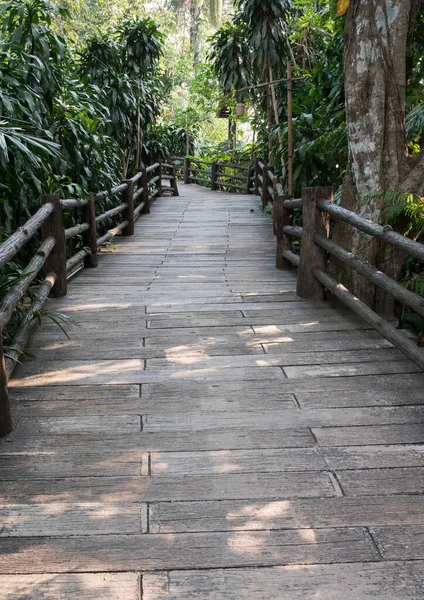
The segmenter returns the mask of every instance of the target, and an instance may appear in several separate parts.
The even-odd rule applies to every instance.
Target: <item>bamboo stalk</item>
[[[288,194],[289,198],[293,198],[293,107],[292,102],[293,98],[292,71],[292,67],[291,62],[287,62],[287,78],[288,114]]]

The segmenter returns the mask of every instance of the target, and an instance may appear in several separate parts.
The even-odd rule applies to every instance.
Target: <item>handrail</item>
[[[60,202],[61,205],[63,210],[73,209],[74,208],[83,207],[87,205],[89,201],[88,199],[61,199]]]
[[[122,203],[116,207],[105,212],[97,216],[96,217],[96,224],[101,223],[121,213],[128,207],[128,203],[124,202],[125,203]]]
[[[60,199],[59,193],[41,197],[41,207],[23,226],[18,228],[0,247],[0,268],[16,256],[27,242],[41,229],[41,245],[22,272],[23,277],[12,286],[0,302],[0,438],[10,432],[12,428],[7,382],[25,345],[32,328],[35,314],[41,309],[48,296],[64,296],[67,292],[67,280],[83,267],[96,267],[98,263],[97,252],[99,247],[109,241],[118,234],[130,236],[134,234],[134,223],[141,214],[150,212],[150,204],[167,190],[171,191],[173,196],[179,195],[174,165],[157,163],[148,167],[142,169],[131,178],[120,183],[110,190],[91,194],[89,198],[75,199]],[[4,359],[1,330],[8,325],[15,309],[41,271],[45,277],[38,289],[36,297],[12,341],[13,351],[9,352],[12,359]],[[63,223],[63,212],[81,208],[81,221],[64,230]],[[96,215],[96,208],[101,200],[107,199],[110,203],[115,195],[121,199],[118,204]],[[98,226],[119,215],[121,220],[106,232],[98,230]],[[67,259],[70,249],[66,242],[81,235],[83,244],[71,247],[74,251],[73,255]],[[162,181],[163,175],[169,186],[164,187]]]
[[[68,240],[88,230],[90,226],[89,223],[82,223],[65,230],[65,239]]]
[[[30,334],[36,322],[34,318],[37,312],[41,310],[51,291],[55,283],[57,278],[55,273],[47,273],[42,283],[38,289],[37,294],[16,335],[13,341],[13,348],[8,352],[8,356],[5,361],[6,376],[9,379],[12,374],[16,364],[25,347]],[[0,406],[4,411],[5,404],[4,393],[1,399]],[[4,436],[6,433],[4,430],[4,421],[0,418],[0,422],[3,426],[0,435]]]
[[[36,253],[22,272],[23,278],[19,280],[16,284],[11,287],[3,298],[0,305],[0,329],[3,329],[8,323],[16,307],[33,281],[37,276],[42,267],[43,267],[55,244],[55,239],[52,237],[47,237],[42,243]]]
[[[331,188],[318,188],[304,188],[301,199],[286,200],[279,193],[276,203],[277,239],[277,268],[298,267],[297,295],[304,298],[325,299],[325,289],[335,296],[355,312],[367,323],[375,329],[423,370],[424,368],[424,351],[353,294],[344,286],[326,272],[328,254],[333,257],[369,281],[389,296],[424,318],[424,298],[408,289],[379,270],[376,266],[348,251],[330,239],[328,222],[329,216],[335,221],[341,221],[383,242],[391,245],[408,255],[424,261],[424,245],[395,232],[390,226],[382,226],[333,203]],[[293,210],[301,208],[303,212],[303,227],[293,226]],[[293,237],[301,238],[300,255],[293,252]]]
[[[390,291],[390,294],[398,301],[412,309],[417,313],[424,317],[424,298],[412,292],[390,278],[368,262],[347,251],[337,244],[320,234],[314,234],[314,242],[329,253],[361,275],[372,281],[375,285],[386,291]]]
[[[160,167],[160,163],[154,163],[154,164],[146,168],[146,172],[149,173],[159,168]]]
[[[340,220],[349,224],[361,231],[392,245],[421,260],[424,260],[424,245],[407,238],[399,233],[393,231],[392,227],[388,225],[382,226],[374,223],[342,207],[333,204],[327,200],[323,199],[318,199],[317,204],[319,209],[326,212],[336,220]]]
[[[253,165],[238,165],[221,161],[209,161],[197,158],[187,157],[172,157],[169,159],[173,164],[167,166],[172,166],[175,171],[179,170],[183,176],[184,182],[188,184],[194,183],[208,187],[213,191],[220,190],[232,191],[239,193],[250,194],[252,190],[253,176],[252,171]],[[238,171],[237,174],[226,172],[226,168]],[[174,161],[181,161],[182,165],[176,165]]]
[[[53,203],[47,203],[42,206],[25,224],[17,229],[0,247],[0,269],[16,255],[21,249],[35,234],[52,213],[54,208]]]

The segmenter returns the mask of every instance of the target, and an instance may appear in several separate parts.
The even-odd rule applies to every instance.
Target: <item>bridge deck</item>
[[[50,308],[70,315],[80,326],[69,326],[70,341],[52,324],[47,323],[33,336],[30,349],[38,358],[19,367],[11,383],[15,432],[0,444],[0,599],[162,600],[191,599],[346,600],[424,598],[424,486],[424,432],[423,391],[424,375],[394,348],[350,314],[323,303],[300,301],[295,296],[295,274],[274,269],[274,244],[269,217],[260,214],[257,197],[212,193],[193,186],[181,186],[181,198],[162,198],[154,204],[151,214],[138,221],[134,238],[122,238],[95,270],[86,270],[72,281],[68,297],[50,302]]]

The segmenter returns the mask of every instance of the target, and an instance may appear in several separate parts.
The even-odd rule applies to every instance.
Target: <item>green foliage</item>
[[[163,54],[163,45],[165,37],[159,28],[158,24],[148,17],[143,19],[138,19],[127,20],[120,26],[117,29],[120,39],[123,54],[122,58],[123,66],[128,74],[135,78],[142,78],[154,73],[158,67],[158,62]]]
[[[160,160],[164,162],[173,156],[185,156],[187,145],[187,133],[185,128],[173,123],[166,123],[162,124],[155,124],[150,126],[147,131],[147,139],[144,145],[144,159],[146,163],[150,163],[155,160]],[[189,140],[189,154],[193,153],[196,149],[196,135],[191,131],[188,132]]]
[[[246,167],[252,163],[257,154],[257,148],[251,144],[239,141],[234,145],[228,140],[215,144],[208,143],[208,140],[200,140],[199,151],[199,155],[205,160],[213,162],[227,162]]]
[[[263,72],[271,66],[281,64],[283,57],[287,57],[290,51],[288,21],[292,8],[291,0],[269,0],[265,2],[261,0],[238,0],[237,5],[238,12],[234,23],[244,25],[247,29],[247,39],[251,52],[253,68],[259,78],[263,77]]]
[[[406,129],[407,139],[410,141],[417,139],[424,138],[424,102],[421,102],[411,109],[406,118]]]
[[[384,203],[383,218],[388,224],[399,226],[399,224],[403,225],[403,235],[412,235],[416,237],[420,236],[424,230],[424,198],[418,196],[414,194],[400,192],[391,190],[393,191],[382,191],[364,195],[364,199],[371,199],[378,198],[383,199]]]
[[[214,72],[218,78],[223,91],[225,95],[232,95],[235,91],[250,85],[252,80],[251,65],[251,53],[248,42],[246,26],[242,23],[235,24],[229,21],[219,29],[210,40],[210,49],[208,58],[211,62]]]
[[[38,209],[40,194],[60,191],[65,197],[83,196],[89,192],[112,188],[132,166],[135,152],[138,116],[143,130],[155,121],[162,96],[158,75],[159,62],[162,55],[164,37],[151,19],[124,20],[119,28],[87,41],[77,54],[71,39],[63,37],[59,32],[71,30],[69,12],[47,0],[9,0],[0,6],[0,183],[0,239],[4,239]],[[20,277],[20,261],[25,265],[39,242],[35,237],[25,247],[24,252],[0,272],[0,298]],[[5,335],[10,337],[27,310],[32,295],[31,289],[19,306]],[[72,226],[80,216],[77,211],[64,214],[64,227]],[[99,208],[108,209],[113,201],[107,198],[98,202]],[[82,242],[76,238],[76,246]]]

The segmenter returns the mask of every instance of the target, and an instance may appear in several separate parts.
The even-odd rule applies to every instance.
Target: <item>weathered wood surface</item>
[[[70,574],[36,575],[12,575],[0,576],[0,600],[55,600],[59,599],[64,600],[72,599],[89,600],[140,600],[141,584],[139,575],[135,573],[121,573],[93,574],[87,573],[79,574],[74,573]]]
[[[358,318],[321,302],[297,300],[295,272],[274,269],[274,240],[270,218],[260,213],[258,198],[213,192],[191,185],[181,187],[181,197],[160,198],[136,224],[134,238],[117,237],[115,252],[102,252],[97,270],[85,270],[71,281],[67,296],[53,300],[50,307],[71,316],[70,341],[50,322],[34,333],[28,349],[38,357],[19,366],[9,388],[15,431],[0,442],[0,600],[191,600],[259,599],[396,600],[424,598],[424,464],[424,374]]]
[[[210,531],[265,530],[287,528],[312,528],[381,525],[417,524],[424,525],[424,495],[397,495],[388,496],[308,498],[292,500],[276,500],[243,502],[239,500],[225,500],[205,502],[159,502],[150,504],[150,533],[172,533]]]
[[[235,598],[269,600],[303,600],[316,597],[328,600],[364,600],[368,599],[407,600],[415,600],[422,597],[424,561],[381,564],[371,563],[363,564],[312,566],[299,566],[294,570],[292,566],[261,569],[227,569],[212,571],[175,571],[150,574],[143,578],[143,599],[148,600],[177,600],[182,597],[186,600],[231,600]]]

